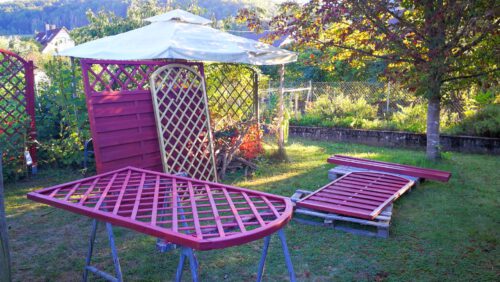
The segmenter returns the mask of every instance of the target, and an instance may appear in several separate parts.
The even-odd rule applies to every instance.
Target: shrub
[[[369,105],[367,101],[362,97],[358,99],[352,99],[342,94],[334,96],[324,95],[320,96],[309,108],[307,112],[313,115],[323,117],[321,118],[342,117],[352,117],[358,119],[372,119],[376,118],[376,109],[370,105]]]
[[[415,104],[405,107],[398,105],[400,110],[392,115],[391,120],[396,129],[401,130],[415,132],[425,132],[426,128],[426,118],[427,110],[425,104]]]
[[[85,140],[90,139],[90,133],[87,112],[82,87],[81,72],[79,69],[75,70],[75,85],[72,84],[73,80],[71,67],[68,60],[64,60],[59,58],[50,58],[40,63],[43,70],[49,79],[40,83],[37,87],[36,109],[38,140],[40,142],[39,157],[41,164],[61,166],[67,166],[80,167],[83,160],[83,147]]]
[[[488,137],[493,137],[500,138],[500,104],[492,104],[485,106],[474,114],[467,117],[460,123],[450,128],[449,133],[459,135],[474,135]]]

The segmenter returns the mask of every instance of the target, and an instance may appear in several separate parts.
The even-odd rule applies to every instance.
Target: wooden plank
[[[429,179],[445,182],[448,182],[451,177],[451,173],[450,172],[432,169],[423,168],[412,166],[393,163],[377,161],[370,160],[339,155],[336,155],[327,159],[329,163],[337,164],[376,170],[387,172],[397,173]]]

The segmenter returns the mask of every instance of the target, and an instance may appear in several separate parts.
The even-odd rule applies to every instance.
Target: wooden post
[[[258,125],[260,122],[259,103],[259,98],[258,91],[259,93],[258,76],[258,72],[253,69],[252,68],[253,74],[253,94],[254,110],[255,114],[254,115]]]
[[[285,66],[283,63],[280,67],[280,85],[279,89],[278,110],[278,159],[282,160],[286,160],[286,155],[284,137],[284,129],[283,125],[284,117],[284,84]]]
[[[309,103],[312,95],[312,82],[313,81],[309,80],[309,87],[307,95],[306,102]]]
[[[5,213],[4,196],[3,176],[2,159],[2,153],[0,150],[0,281],[11,281],[11,277],[10,256],[8,244],[7,226]]]
[[[389,114],[390,108],[390,98],[391,86],[390,82],[388,82],[387,87],[386,104],[386,116],[390,115]]]
[[[299,94],[297,91],[295,94],[294,109],[295,115],[295,119],[298,120],[298,111],[299,107],[298,106],[299,98]]]

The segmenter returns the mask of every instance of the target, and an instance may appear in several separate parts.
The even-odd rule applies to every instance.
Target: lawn
[[[333,166],[326,163],[326,158],[335,153],[452,171],[453,175],[449,183],[427,182],[395,202],[390,239],[362,237],[324,227],[308,226],[293,222],[285,229],[297,277],[302,281],[495,281],[500,279],[500,253],[497,246],[500,235],[500,173],[500,158],[495,156],[446,153],[440,163],[427,162],[423,152],[340,143],[316,142],[292,138],[287,146],[290,162],[279,164],[261,161],[253,179],[246,180],[237,173],[225,182],[244,187],[289,196],[297,189],[313,190],[327,183],[327,171]],[[43,170],[33,179],[6,185],[6,200],[14,278],[17,281],[74,281],[80,279],[86,253],[91,219],[29,201],[25,197],[26,192],[82,177],[76,170]],[[154,238],[116,227],[115,234],[125,280],[160,281],[172,281],[178,260],[178,252],[157,253]],[[254,281],[262,244],[262,240],[238,247],[198,253],[201,281]],[[278,239],[274,238],[271,243],[264,281],[284,281],[288,278]],[[105,234],[102,227],[98,235],[96,264],[108,270],[112,270]],[[187,268],[184,277],[189,278]]]

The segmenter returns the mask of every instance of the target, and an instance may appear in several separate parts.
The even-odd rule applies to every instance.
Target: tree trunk
[[[4,197],[3,175],[2,162],[2,153],[0,150],[0,281],[11,281],[10,255],[9,250],[8,243],[7,228],[5,212]]]
[[[426,133],[427,139],[427,143],[426,154],[428,159],[435,160],[440,158],[440,132],[439,128],[440,124],[440,96],[434,96],[428,99],[427,125],[427,129]]]
[[[445,37],[445,28],[444,17],[440,16],[443,10],[443,0],[425,0],[425,10],[424,15],[426,28],[426,32],[428,36],[428,60],[425,68],[423,69],[425,72],[423,76],[422,87],[426,88],[428,101],[427,124],[427,148],[426,153],[428,159],[435,160],[440,158],[439,130],[440,120],[440,106],[441,94],[442,78],[445,72],[445,55],[443,52],[446,42]]]

